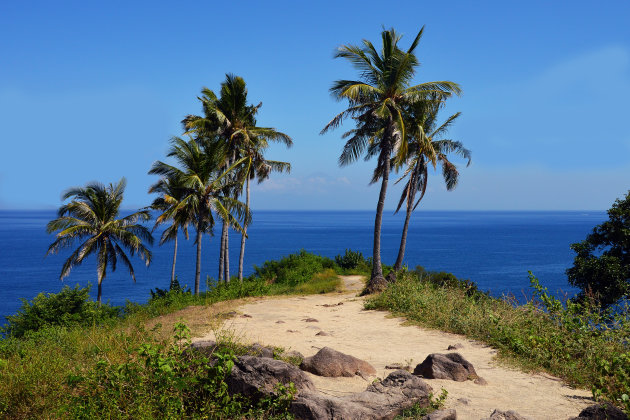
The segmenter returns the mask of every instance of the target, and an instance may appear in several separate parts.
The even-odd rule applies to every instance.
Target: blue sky
[[[251,103],[263,102],[258,121],[260,125],[272,126],[294,137],[294,148],[271,147],[268,158],[291,161],[294,170],[288,175],[277,175],[253,189],[253,209],[374,209],[379,187],[367,185],[375,161],[338,168],[343,128],[320,137],[319,130],[345,105],[330,98],[328,90],[333,80],[357,77],[349,63],[331,58],[335,47],[367,38],[377,43],[383,26],[406,34],[400,45],[407,47],[423,23],[427,29],[416,53],[422,63],[415,81],[450,80],[461,83],[465,95],[450,102],[446,112],[462,111],[462,116],[450,134],[473,151],[473,165],[462,169],[459,187],[447,193],[437,173],[432,175],[423,209],[606,209],[630,188],[630,106],[630,1],[620,0],[599,4],[584,1],[562,2],[450,1],[447,7],[436,1],[358,2],[189,2],[179,5],[156,2],[0,2],[0,208],[58,208],[62,190],[94,180],[110,182],[127,177],[126,208],[146,206],[151,198],[145,193],[155,178],[146,174],[154,160],[164,159],[170,136],[181,134],[179,122],[186,114],[201,112],[196,97],[203,85],[217,91],[227,72],[245,77]],[[391,185],[387,207],[393,208],[401,185]]]

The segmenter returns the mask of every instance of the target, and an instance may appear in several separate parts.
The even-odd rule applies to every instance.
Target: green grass
[[[94,306],[89,302],[84,305],[76,303],[87,296],[82,290],[69,289],[61,298],[55,295],[41,296],[26,305],[26,310],[14,320],[21,334],[0,339],[0,419],[45,418],[204,418],[286,418],[286,395],[291,390],[283,390],[280,395],[257,404],[242,399],[229,397],[222,389],[221,373],[204,368],[201,360],[184,358],[176,348],[182,337],[175,337],[154,321],[156,317],[194,306],[204,306],[250,296],[327,293],[340,289],[341,283],[333,261],[301,251],[278,262],[267,263],[252,276],[240,283],[234,278],[228,284],[219,284],[197,297],[180,290],[158,294],[144,305],[130,303],[104,316],[94,316]],[[243,346],[227,341],[223,346],[224,354],[238,353]],[[55,321],[61,306],[75,315],[61,317],[62,325]],[[299,282],[290,276],[299,273]],[[68,306],[68,295],[75,304]],[[146,325],[157,325],[148,331]],[[222,311],[231,306],[226,302]]]
[[[503,360],[526,370],[542,370],[563,379],[571,385],[593,389],[595,397],[608,400],[628,411],[627,393],[630,386],[630,352],[628,341],[630,334],[630,313],[626,310],[611,316],[570,302],[565,306],[549,295],[532,275],[532,285],[536,299],[526,305],[516,306],[512,301],[493,298],[477,290],[474,284],[439,275],[421,271],[402,275],[381,294],[370,298],[366,303],[366,308],[385,310],[404,317],[418,325],[464,335],[497,348]]]

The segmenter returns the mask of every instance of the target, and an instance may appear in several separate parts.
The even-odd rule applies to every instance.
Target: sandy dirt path
[[[384,378],[391,372],[384,366],[396,363],[411,364],[412,369],[430,353],[447,353],[447,346],[460,342],[464,346],[457,351],[473,364],[478,374],[488,382],[485,386],[475,384],[471,381],[459,382],[444,380],[426,379],[438,396],[442,387],[449,392],[445,408],[455,408],[459,419],[481,419],[489,416],[494,409],[513,410],[532,419],[566,419],[577,415],[585,407],[593,403],[590,391],[570,388],[557,379],[545,375],[529,374],[498,365],[494,360],[495,350],[458,335],[404,325],[404,319],[389,317],[386,312],[363,310],[363,299],[356,296],[362,285],[361,276],[344,276],[346,291],[342,293],[293,297],[263,298],[244,304],[235,309],[244,314],[226,321],[220,331],[227,332],[246,342],[280,346],[288,350],[296,350],[309,357],[325,346],[370,362],[377,369],[377,377]],[[308,373],[321,392],[337,396],[365,390],[368,382],[361,378],[323,378]],[[213,333],[198,340],[215,338]],[[314,318],[318,322],[306,322],[307,318]],[[321,330],[329,335],[317,335]]]

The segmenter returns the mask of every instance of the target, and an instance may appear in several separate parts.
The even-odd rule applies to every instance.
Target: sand
[[[464,346],[457,351],[473,364],[478,374],[487,381],[487,385],[476,385],[472,381],[458,382],[444,380],[426,379],[438,396],[442,387],[449,392],[445,407],[457,409],[458,419],[481,419],[489,416],[494,409],[513,410],[524,416],[534,419],[566,419],[577,415],[584,408],[593,403],[590,391],[568,387],[561,380],[542,374],[524,373],[498,364],[495,360],[496,350],[461,336],[404,324],[404,319],[390,317],[387,312],[363,310],[363,299],[356,296],[362,285],[360,276],[344,276],[345,292],[322,295],[257,299],[234,308],[241,314],[224,322],[221,328],[197,340],[214,339],[216,334],[233,334],[243,341],[283,347],[288,350],[296,350],[309,357],[325,346],[368,361],[375,367],[379,378],[384,378],[391,372],[385,366],[397,363],[414,367],[430,353],[446,353],[449,345],[460,343]],[[349,378],[323,378],[307,373],[321,392],[337,396],[365,390],[369,382],[361,377]],[[330,335],[315,335],[322,330]],[[314,318],[318,322],[305,322],[309,318]]]

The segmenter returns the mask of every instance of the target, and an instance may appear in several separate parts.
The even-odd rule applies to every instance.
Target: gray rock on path
[[[484,420],[532,420],[529,418],[523,416],[516,412],[511,410],[507,411],[503,411],[495,409],[489,418],[481,419]]]
[[[431,413],[423,417],[422,420],[457,420],[457,415],[455,409],[441,409],[443,410],[438,410]]]
[[[462,349],[464,347],[461,343],[457,343],[448,346],[447,350],[455,350]]]
[[[417,365],[413,373],[429,379],[448,379],[461,382],[471,379],[475,379],[479,378],[472,364],[465,359],[458,353],[441,354],[435,353],[429,355],[422,363]]]
[[[628,416],[621,410],[617,408],[608,403],[600,403],[602,404],[597,404],[587,407],[580,413],[578,417],[571,418],[570,420],[628,420]]]
[[[230,374],[226,379],[228,387],[228,393],[233,394],[238,393],[254,399],[258,399],[264,396],[269,395],[275,392],[275,388],[278,383],[286,385],[292,382],[295,386],[298,393],[307,392],[316,392],[315,386],[308,376],[298,368],[290,364],[283,361],[263,357],[249,356],[241,356],[237,358]]]
[[[374,367],[367,362],[350,355],[345,354],[328,347],[324,347],[313,356],[305,358],[299,368],[319,376],[330,377],[352,377],[356,375],[364,376],[365,375],[375,375],[376,371]]]
[[[307,420],[368,419],[391,420],[405,409],[417,403],[425,407],[429,405],[429,395],[432,390],[426,382],[404,370],[400,370],[391,373],[385,380],[369,385],[365,391],[342,397],[334,397],[312,392],[300,393],[297,398],[292,404],[290,410],[297,418]]]

